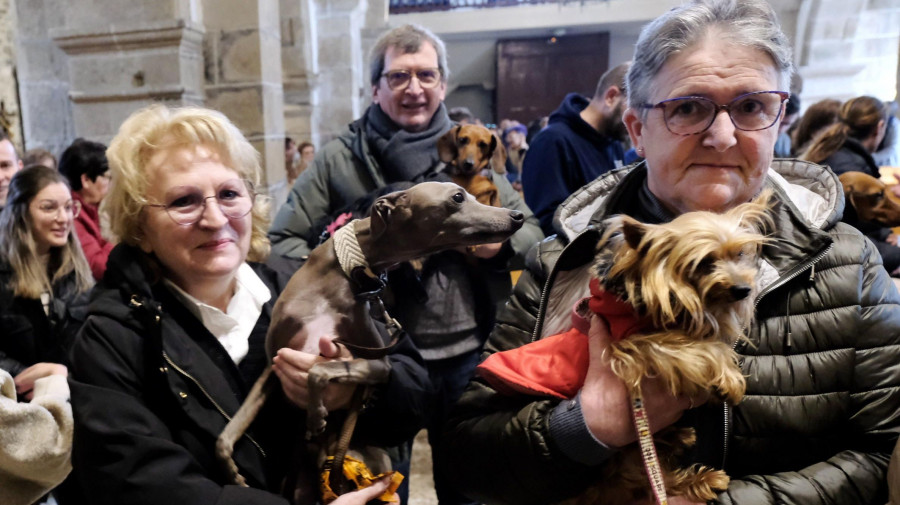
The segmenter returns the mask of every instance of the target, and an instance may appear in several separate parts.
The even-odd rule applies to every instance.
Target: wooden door
[[[600,78],[609,66],[609,32],[583,35],[503,40],[497,42],[497,62],[496,115],[497,121],[507,118],[526,124],[535,119],[549,114],[558,107],[567,93],[576,92],[591,97]]]

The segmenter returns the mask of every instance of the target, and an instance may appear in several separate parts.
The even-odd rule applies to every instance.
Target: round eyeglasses
[[[199,221],[206,209],[207,201],[214,198],[222,214],[231,219],[238,219],[247,215],[252,209],[255,198],[251,182],[239,179],[233,179],[224,182],[217,187],[214,196],[204,196],[202,190],[194,186],[178,186],[171,188],[166,192],[165,203],[149,203],[145,206],[164,209],[175,223],[182,226],[192,225]]]
[[[414,75],[422,88],[435,88],[441,81],[441,72],[439,68],[425,68],[427,69],[409,70],[402,69],[385,71],[382,75],[386,80],[390,89],[394,90],[406,88]]]
[[[60,210],[63,210],[64,214],[73,218],[77,218],[80,214],[82,207],[81,202],[76,200],[70,200],[64,203],[54,200],[43,200],[39,202],[38,207],[39,211],[48,216],[57,216]]]
[[[759,91],[740,95],[724,105],[720,105],[705,97],[692,96],[672,98],[655,104],[641,104],[643,109],[662,109],[665,125],[671,133],[684,136],[704,133],[714,122],[716,117],[721,110],[725,110],[736,129],[746,131],[756,131],[770,128],[778,121],[784,109],[783,104],[790,97],[790,93],[781,91]]]

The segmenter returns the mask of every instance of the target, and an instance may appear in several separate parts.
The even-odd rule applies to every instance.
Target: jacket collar
[[[770,244],[764,249],[760,277],[761,289],[791,272],[798,264],[824,250],[830,245],[831,239],[822,231],[832,228],[841,218],[844,208],[843,194],[839,179],[827,168],[803,160],[774,160],[768,174],[766,185],[774,190],[778,201],[773,209],[776,231]],[[571,242],[560,256],[557,268],[567,271],[583,264],[593,257],[593,248],[582,246],[587,243],[596,244],[603,220],[619,213],[626,213],[647,176],[647,169],[644,161],[634,165],[609,172],[577,191],[562,204],[555,219],[555,224],[565,242]]]

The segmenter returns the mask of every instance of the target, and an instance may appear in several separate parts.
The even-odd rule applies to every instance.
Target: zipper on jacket
[[[539,308],[531,340],[532,343],[537,341],[541,331],[542,331],[543,317],[546,311],[546,307],[550,286],[557,273],[557,269],[559,262],[559,258],[561,258],[563,253],[568,246],[559,253],[556,261],[551,269],[542,289]],[[576,240],[574,238],[570,243],[570,244]]]
[[[810,260],[799,267],[792,273],[769,286],[757,296],[754,305],[754,314],[763,296],[780,287],[795,278],[808,269],[810,270],[810,280],[813,280],[815,275],[815,264],[823,258],[829,252],[833,245],[831,242],[825,249]],[[723,410],[724,414],[724,437],[722,467],[724,470],[727,459],[729,435],[730,431],[729,406],[725,401]],[[736,351],[739,340],[733,345]]]
[[[173,368],[196,385],[222,416],[230,422],[232,419],[216,401],[212,397],[201,383],[191,375],[176,364],[168,355],[164,350],[163,353],[163,359]],[[256,447],[263,457],[266,457],[266,453],[258,443],[248,434],[244,432],[244,434],[252,443]]]

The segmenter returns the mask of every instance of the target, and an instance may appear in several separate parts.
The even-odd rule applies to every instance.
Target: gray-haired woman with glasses
[[[696,445],[681,463],[725,469],[732,481],[714,502],[726,504],[883,504],[886,500],[885,471],[900,425],[900,298],[872,243],[840,220],[844,205],[840,181],[828,168],[795,160],[773,160],[773,150],[792,72],[791,48],[766,0],[695,0],[670,10],[646,26],[638,39],[627,81],[629,107],[622,116],[636,150],[646,161],[602,176],[571,196],[555,214],[564,233],[539,245],[535,259],[522,276],[486,347],[487,352],[504,351],[568,329],[573,302],[587,295],[598,241],[607,217],[623,213],[647,223],[667,222],[680,214],[697,210],[725,211],[749,200],[766,188],[774,191],[768,242],[761,251],[754,320],[744,339],[734,343],[747,384],[746,395],[738,406],[670,395],[650,372],[643,385],[645,410],[654,431],[672,425],[695,428]],[[544,504],[576,496],[601,480],[619,447],[636,442],[630,397],[603,357],[611,338],[601,317],[591,327],[590,365],[582,389],[575,397],[561,401],[531,396],[507,396],[476,378],[460,400],[446,428],[447,458],[461,492],[484,503]],[[644,497],[622,497],[622,502],[652,504],[649,482]],[[692,503],[687,496],[669,496],[668,504]]]
[[[287,504],[277,493],[288,472],[297,472],[306,453],[301,408],[305,407],[305,374],[315,361],[339,358],[331,341],[318,357],[285,348],[275,359],[279,377],[291,377],[283,383],[284,396],[268,402],[246,436],[235,445],[234,459],[251,487],[233,486],[215,455],[215,439],[233,415],[268,362],[264,345],[273,305],[286,280],[262,264],[268,254],[268,202],[256,194],[261,172],[258,153],[228,119],[216,111],[193,107],[171,109],[157,105],[138,111],[125,121],[107,151],[113,182],[100,210],[109,215],[110,227],[121,242],[112,250],[104,277],[93,293],[88,318],[73,351],[71,388],[75,422],[73,465],[88,504],[212,504],[216,503]],[[378,393],[392,405],[421,402],[414,378],[425,375],[409,342],[401,342],[394,354],[393,382]],[[385,425],[407,412],[391,412],[376,401],[359,419],[360,426]],[[338,505],[362,504],[384,491],[385,482],[338,498]],[[325,392],[329,409],[340,410],[350,402],[347,388],[331,387]],[[308,472],[300,478],[315,483],[319,475]],[[386,430],[382,436],[406,437]]]

